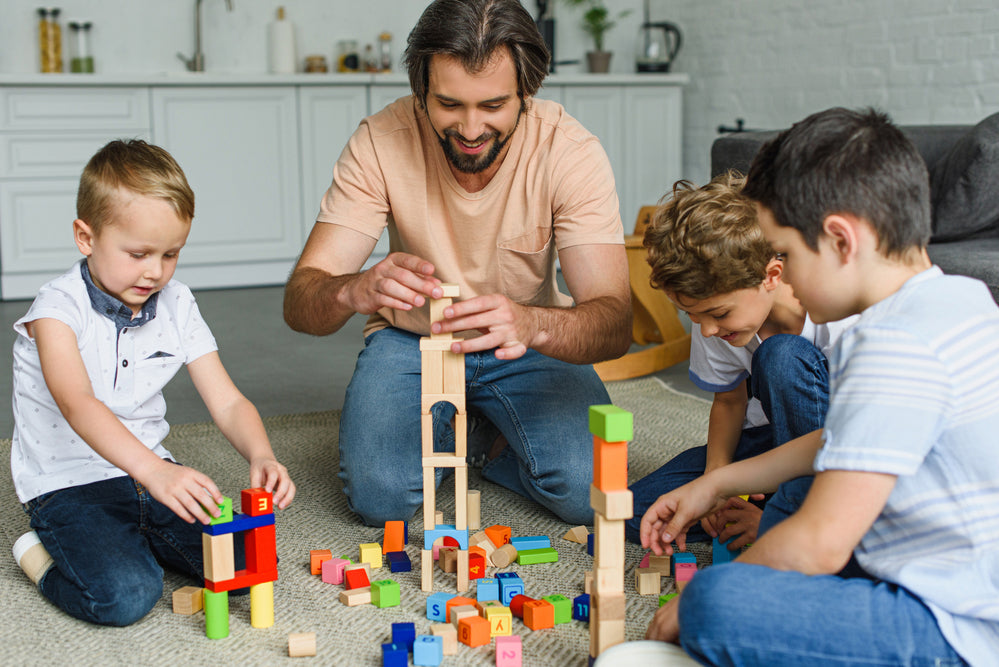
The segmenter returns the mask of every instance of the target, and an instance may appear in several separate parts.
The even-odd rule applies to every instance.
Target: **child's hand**
[[[658,609],[652,619],[645,635],[646,639],[655,640],[678,644],[679,640],[678,607],[680,596],[671,599]]]
[[[713,492],[710,484],[702,477],[660,497],[649,507],[641,521],[640,534],[643,547],[652,549],[657,555],[674,553],[671,544],[675,539],[680,550],[684,550],[686,545],[686,530],[700,518],[723,507],[725,500]]]
[[[250,482],[252,487],[265,489],[272,494],[274,505],[280,509],[285,509],[292,501],[296,493],[296,486],[291,480],[285,467],[273,458],[258,458],[250,461]]]
[[[214,483],[207,475],[191,468],[166,461],[162,461],[142,482],[153,497],[165,505],[181,518],[189,523],[198,521],[206,525],[210,523],[212,517],[217,517],[222,513],[217,506],[225,499]]]
[[[759,523],[763,510],[737,496],[728,499],[721,510],[702,519],[702,526],[708,534],[724,542],[733,537],[736,538],[726,546],[731,550],[737,550],[756,541]]]

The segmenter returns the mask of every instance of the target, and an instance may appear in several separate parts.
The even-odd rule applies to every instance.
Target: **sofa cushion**
[[[999,238],[978,238],[945,243],[931,243],[928,247],[928,253],[933,263],[937,265],[946,273],[970,276],[981,280],[987,284],[995,300],[999,303]]]
[[[959,240],[987,229],[999,226],[999,187],[995,186],[999,178],[999,112],[986,118],[959,139],[948,153],[933,166],[931,174],[931,198],[933,217],[932,242]]]

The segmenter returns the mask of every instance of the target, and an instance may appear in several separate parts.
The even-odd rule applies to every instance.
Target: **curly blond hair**
[[[687,180],[677,181],[671,192],[662,198],[645,232],[643,243],[648,251],[647,260],[652,268],[650,283],[656,288],[689,299],[701,300],[742,289],[758,287],[765,277],[767,264],[776,256],[758,226],[754,202],[740,194],[746,178],[733,170],[718,176],[705,186],[698,188]]]

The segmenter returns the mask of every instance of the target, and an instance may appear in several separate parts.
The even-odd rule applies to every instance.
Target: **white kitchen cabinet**
[[[283,283],[303,246],[296,96],[294,86],[241,86],[237,87],[153,87],[152,92],[153,140],[170,152],[183,168],[195,195],[195,216],[188,241],[181,255],[176,278],[195,287],[214,287]]]

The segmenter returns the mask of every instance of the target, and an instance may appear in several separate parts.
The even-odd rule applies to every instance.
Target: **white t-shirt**
[[[18,335],[13,348],[13,408],[15,424],[10,458],[15,490],[22,503],[48,492],[126,475],[124,471],[107,462],[76,434],[60,412],[44,381],[35,341],[28,335],[24,324],[42,318],[59,319],[73,330],[97,400],[102,401],[140,441],[162,458],[173,458],[161,443],[169,431],[162,389],[183,365],[217,349],[215,340],[200,314],[193,295],[185,285],[173,280],[158,294],[154,316],[139,326],[119,329],[112,318],[94,309],[81,269],[81,262],[59,277],[44,285],[25,316],[13,325]]]
[[[689,377],[694,384],[703,390],[715,393],[730,391],[745,381],[750,374],[752,366],[752,356],[762,341],[757,334],[745,347],[736,347],[717,337],[703,337],[698,324],[692,323],[691,348],[689,367]],[[854,324],[859,316],[852,316],[839,321],[822,324],[814,324],[806,314],[801,336],[817,347],[827,358],[842,332]],[[758,399],[751,398],[747,407],[743,429],[769,424]]]

